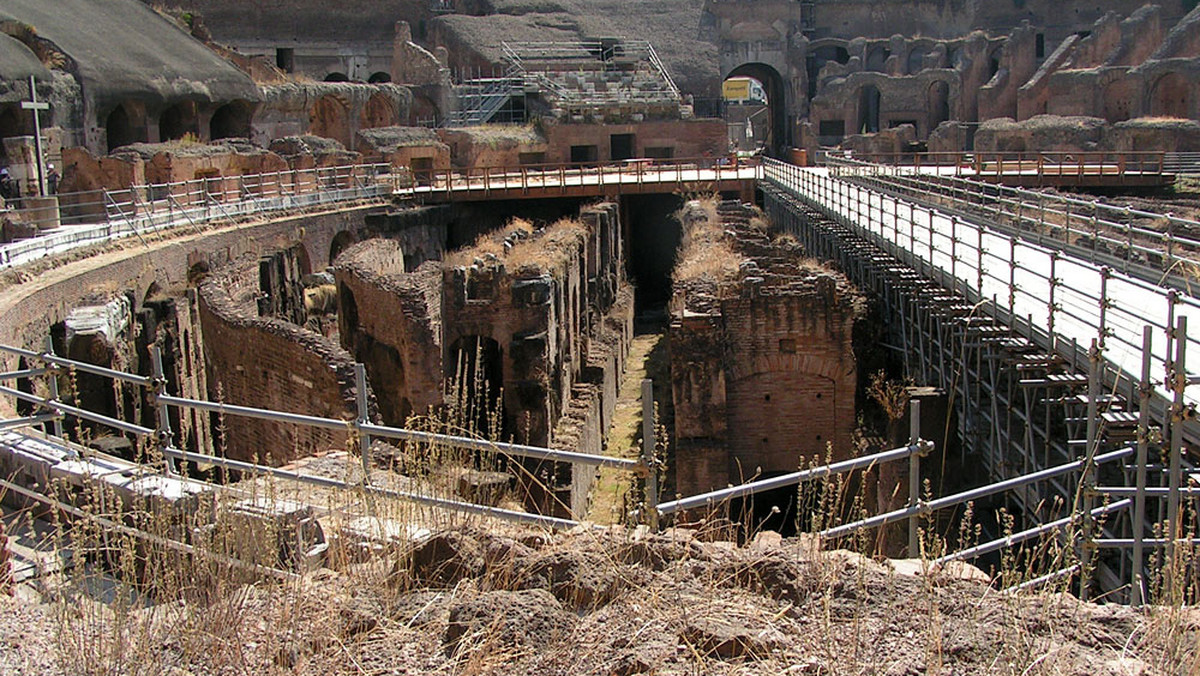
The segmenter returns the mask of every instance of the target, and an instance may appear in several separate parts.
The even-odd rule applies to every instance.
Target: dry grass
[[[683,225],[683,238],[672,275],[673,281],[677,287],[685,287],[700,280],[720,285],[733,279],[746,259],[734,250],[725,237],[723,224],[717,212],[717,196],[709,196],[689,201],[676,216]]]

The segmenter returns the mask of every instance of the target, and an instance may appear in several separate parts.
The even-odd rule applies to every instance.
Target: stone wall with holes
[[[669,340],[676,445],[674,462],[677,492],[688,496],[763,476],[795,471],[805,457],[844,459],[854,455],[852,436],[856,421],[857,366],[852,341],[853,326],[864,313],[864,300],[842,275],[804,259],[803,253],[793,241],[773,238],[760,214],[746,204],[722,203],[715,209],[691,202],[682,216],[689,233],[699,223],[717,217],[720,225],[683,248],[672,301]],[[681,276],[694,262],[725,260],[715,271]]]
[[[424,414],[442,405],[441,283],[442,277],[439,262],[427,261],[411,272],[406,272],[405,255],[401,242],[393,239],[373,239],[353,246],[340,255],[334,268],[339,300],[339,334],[342,347],[365,366],[378,400],[382,419],[385,424],[402,426],[411,414]]]
[[[393,126],[409,122],[412,95],[408,88],[399,85],[322,82],[291,83],[268,85],[261,88],[262,101],[253,121],[253,141],[265,147],[271,140],[293,136],[312,135],[336,140],[345,148],[354,148],[356,133],[362,129]]]
[[[209,399],[234,404],[339,419],[353,420],[357,409],[353,358],[330,339],[277,317],[261,316],[260,270],[271,261],[247,256],[211,272],[199,286],[199,316],[203,332]],[[278,466],[305,456],[345,445],[347,432],[227,415],[219,424],[221,449],[228,457]]]

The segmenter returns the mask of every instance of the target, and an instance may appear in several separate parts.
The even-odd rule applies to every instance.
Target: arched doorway
[[[1123,79],[1112,82],[1105,87],[1103,94],[1103,113],[1107,122],[1114,123],[1130,119],[1132,115],[1134,97],[1137,93],[1133,81]]]
[[[169,107],[163,111],[159,118],[159,139],[163,142],[180,139],[189,134],[199,137],[199,129],[196,103],[191,101],[184,101]]]
[[[367,83],[374,84],[391,83],[391,77],[389,73],[381,71],[370,74]]]
[[[344,73],[338,72],[331,72],[325,76],[324,81],[327,82],[348,82],[349,80],[348,76]]]
[[[791,144],[791,138],[787,115],[787,107],[786,94],[783,79],[777,70],[769,65],[761,63],[749,63],[738,66],[725,76],[727,81],[736,78],[748,78],[758,82],[764,91],[765,97],[765,111],[761,114],[766,117],[767,122],[764,126],[766,135],[761,144],[770,157],[784,157],[787,149]]]
[[[30,117],[22,111],[17,103],[0,105],[0,139],[33,134],[26,120]],[[0,143],[0,158],[6,158],[6,152],[2,143]]]
[[[333,265],[338,255],[355,242],[355,238],[354,234],[348,231],[342,231],[337,233],[331,242],[329,254],[329,265]]]
[[[218,108],[214,113],[210,121],[210,139],[215,140],[227,138],[250,138],[252,129],[253,105],[245,101],[234,101]]]
[[[396,110],[391,100],[382,93],[376,93],[369,98],[360,116],[360,128],[365,129],[392,126],[398,123]]]
[[[930,133],[940,124],[950,119],[949,94],[949,84],[944,81],[938,81],[931,84],[927,93],[927,110],[930,117],[928,129]]]
[[[315,135],[338,140],[347,148],[351,147],[350,130],[348,116],[348,106],[340,97],[333,95],[326,95],[318,99],[310,113],[310,120],[309,133]]]
[[[1185,78],[1178,73],[1173,72],[1162,76],[1155,83],[1152,90],[1150,100],[1150,116],[1188,119],[1189,103],[1189,87]]]
[[[866,85],[860,90],[859,103],[859,121],[857,127],[857,133],[874,133],[880,130],[881,93],[875,85]]]
[[[806,65],[808,84],[807,98],[811,99],[816,96],[821,70],[826,64],[832,61],[844,65],[849,61],[850,56],[847,48],[841,44],[821,44],[823,45],[811,47],[806,57]]]
[[[116,148],[128,145],[140,141],[137,137],[130,117],[124,105],[118,105],[107,117],[105,123],[108,151],[112,152]]]

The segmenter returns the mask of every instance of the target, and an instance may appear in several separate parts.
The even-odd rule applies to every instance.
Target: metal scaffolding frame
[[[1100,271],[1100,293],[1083,307],[1079,288],[1069,288],[1055,269],[1068,255],[1050,251],[1050,269],[1040,289],[1022,288],[1014,276],[1030,277],[1030,268],[1020,266],[1018,237],[1009,236],[1007,252],[985,248],[985,228],[950,215],[949,234],[933,226],[933,209],[913,202],[883,199],[874,191],[829,173],[768,161],[763,186],[767,211],[777,227],[796,236],[815,257],[834,261],[851,279],[879,299],[907,373],[917,383],[937,386],[951,395],[963,455],[982,464],[994,485],[1017,478],[1006,495],[1028,523],[1070,525],[1077,520],[1089,545],[1080,547],[1081,572],[1094,568],[1100,589],[1112,590],[1136,580],[1132,601],[1144,601],[1143,553],[1156,523],[1179,536],[1184,452],[1198,435],[1184,391],[1191,380],[1184,369],[1188,339],[1185,317],[1171,312],[1169,325],[1144,326],[1138,346],[1139,378],[1105,357],[1131,341],[1110,330],[1117,302],[1106,293],[1111,270]],[[1104,498],[1129,494],[1137,498],[1119,502],[1136,508],[1133,516],[1122,511],[1099,528],[1090,514]],[[1087,350],[1056,328],[1055,323],[1096,327]],[[1017,296],[1037,297],[1047,310],[1043,321],[1014,311]],[[1138,455],[1136,464],[1096,468],[1116,451]],[[1138,541],[1137,547],[1105,551],[1093,561],[1092,552],[1104,542]],[[1162,288],[1163,302],[1173,308],[1191,299]],[[864,521],[874,525],[910,515],[903,510]],[[1150,350],[1156,331],[1167,337],[1167,352]],[[1149,378],[1153,363],[1162,363],[1167,378],[1157,383]],[[1071,511],[1065,522],[1045,509],[1056,504]],[[1165,490],[1147,488],[1147,471],[1157,474]],[[1170,461],[1151,465],[1146,458],[1152,450]],[[1069,465],[1082,471],[1057,473],[1052,469]],[[1026,480],[1041,473],[1051,475],[1035,483]],[[998,283],[1006,293],[993,293]]]

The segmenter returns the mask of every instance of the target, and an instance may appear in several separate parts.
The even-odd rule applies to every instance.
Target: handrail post
[[[1131,591],[1130,602],[1132,606],[1137,607],[1145,604],[1146,598],[1143,562],[1143,543],[1145,520],[1145,497],[1150,415],[1150,400],[1153,390],[1151,379],[1152,343],[1152,326],[1146,325],[1143,330],[1143,348],[1141,381],[1139,385],[1139,410],[1137,434],[1137,445],[1134,512],[1131,527],[1134,542],[1133,546],[1131,568]]]
[[[370,487],[370,455],[371,435],[361,427],[369,422],[369,414],[367,392],[367,379],[364,365],[359,362],[355,362],[355,376],[357,415],[354,427],[358,437],[363,475],[363,487]]]
[[[657,508],[658,504],[658,478],[655,454],[655,430],[653,388],[653,380],[644,378],[641,385],[642,411],[642,427],[643,437],[642,460],[646,470],[644,503],[648,524],[652,531],[658,531],[659,512]]]
[[[1087,441],[1080,490],[1082,498],[1082,526],[1080,550],[1080,599],[1086,601],[1089,597],[1095,524],[1092,513],[1095,496],[1096,476],[1096,468],[1094,460],[1099,445],[1098,400],[1101,395],[1100,373],[1101,369],[1101,354],[1098,341],[1093,339],[1088,353],[1089,361],[1087,419]]]
[[[151,348],[152,370],[151,393],[156,409],[156,443],[159,451],[162,455],[167,474],[171,476],[178,474],[175,461],[169,457],[166,451],[172,446],[173,434],[170,424],[168,406],[159,398],[167,394],[167,383],[163,366],[161,349],[156,345]]]
[[[1168,511],[1167,546],[1168,579],[1171,585],[1170,596],[1173,602],[1174,597],[1179,590],[1175,579],[1180,572],[1178,568],[1178,550],[1175,545],[1175,540],[1180,537],[1180,515],[1181,455],[1184,422],[1188,416],[1188,410],[1184,398],[1184,392],[1187,382],[1186,364],[1187,322],[1186,314],[1177,317],[1177,323],[1174,336],[1176,353],[1171,372],[1171,388],[1174,394],[1173,403],[1170,410],[1171,430],[1169,449]]]
[[[921,484],[920,469],[920,451],[914,451],[909,457],[909,491],[908,506],[914,510],[908,521],[908,558],[920,558],[919,527],[919,515],[916,509],[919,505]],[[920,401],[914,399],[910,404],[910,436],[909,441],[910,447],[918,447],[920,440]]]
[[[46,375],[49,398],[52,401],[57,402],[60,396],[56,365],[47,360],[44,364],[47,371]],[[52,408],[52,412],[57,416],[52,423],[53,435],[62,439],[64,435],[61,412]],[[54,348],[52,336],[46,336],[44,343],[44,355],[54,356]]]

